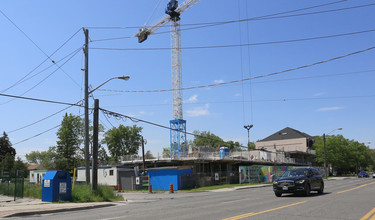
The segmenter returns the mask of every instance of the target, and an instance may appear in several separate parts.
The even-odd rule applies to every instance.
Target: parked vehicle
[[[304,196],[309,196],[311,191],[316,191],[320,194],[322,194],[324,190],[324,184],[323,177],[317,169],[313,168],[295,168],[297,169],[292,169],[285,172],[280,178],[276,179],[273,183],[273,189],[276,196],[279,197],[284,193],[300,193],[306,195]]]
[[[369,175],[368,171],[360,171],[358,174],[358,178],[369,177]]]
[[[372,176],[373,176],[374,179],[375,177],[375,171]]]

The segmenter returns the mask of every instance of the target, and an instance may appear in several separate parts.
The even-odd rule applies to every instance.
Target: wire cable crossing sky
[[[243,127],[245,122],[254,125],[251,131],[251,141],[261,140],[278,130],[289,127],[313,136],[321,136],[324,132],[339,127],[344,129],[339,134],[375,148],[374,132],[375,128],[375,103],[371,101],[375,94],[375,65],[374,61],[375,35],[375,3],[371,0],[354,1],[344,0],[291,0],[287,2],[272,1],[249,1],[241,0],[231,3],[221,0],[202,0],[181,15],[181,57],[183,112],[188,131],[208,131],[226,141],[237,141],[243,146],[247,146],[247,132]],[[149,142],[145,147],[155,155],[170,147],[170,130],[165,128],[172,116],[172,95],[170,26],[162,27],[144,43],[138,44],[136,36],[140,28],[148,28],[166,16],[164,9],[169,0],[109,1],[74,1],[52,2],[41,0],[36,2],[3,0],[0,9],[0,23],[2,27],[0,61],[2,77],[0,81],[0,130],[6,132],[21,158],[32,151],[45,151],[57,144],[56,132],[65,114],[82,115],[82,103],[84,87],[84,49],[85,37],[82,27],[90,30],[89,53],[89,84],[92,89],[114,77],[131,76],[128,82],[114,80],[93,92],[92,98],[100,99],[101,111],[99,120],[107,130],[120,125],[131,126],[137,123],[143,127],[142,134]],[[89,109],[93,108],[94,101],[89,99]],[[116,120],[115,113],[121,116],[121,120]],[[193,140],[194,136],[188,135],[188,141]]]

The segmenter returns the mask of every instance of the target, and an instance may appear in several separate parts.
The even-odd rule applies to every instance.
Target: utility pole
[[[93,131],[93,137],[92,162],[92,191],[98,190],[97,189],[98,181],[98,177],[97,173],[98,169],[98,144],[99,124],[99,99],[95,99],[94,107],[94,111],[93,126],[94,124]]]
[[[141,139],[142,143],[142,151],[143,165],[143,172],[145,175],[145,160],[144,145],[144,140],[142,135],[142,141]]]
[[[248,151],[250,148],[250,129],[254,126],[252,124],[250,125],[245,125],[244,128],[247,129],[248,133]]]
[[[326,160],[326,136],[324,132],[323,136],[324,148],[324,168],[325,176],[328,177],[327,167]]]
[[[86,184],[90,184],[90,168],[89,147],[89,102],[88,98],[89,94],[88,87],[88,52],[89,34],[89,30],[84,28],[83,29],[85,36],[85,44],[84,48],[85,60],[85,86],[84,90],[85,96],[84,110],[85,118],[85,135],[84,142],[85,160],[86,180]]]

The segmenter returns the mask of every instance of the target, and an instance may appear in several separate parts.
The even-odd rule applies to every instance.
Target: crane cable
[[[156,9],[159,7],[162,0],[159,0],[159,1],[156,5],[148,19],[147,19],[145,23],[142,27],[143,29],[146,25],[147,27],[147,25],[155,13]]]

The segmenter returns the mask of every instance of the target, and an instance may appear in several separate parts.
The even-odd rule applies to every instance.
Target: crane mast
[[[182,84],[182,80],[181,82],[182,77],[181,54],[181,49],[180,20],[176,20],[171,22],[171,69],[172,75],[173,107],[173,119],[183,119],[182,96],[182,90],[181,92]]]
[[[182,13],[201,0],[186,0],[179,6],[177,0],[170,0],[165,11],[168,16],[149,28],[142,28],[139,33],[134,36],[138,36],[138,42],[141,43],[147,39],[147,37],[166,24],[170,21],[171,31],[171,56],[172,88],[173,110],[173,118],[170,122],[170,150],[173,157],[179,157],[180,153],[187,153],[186,128],[186,120],[183,120],[183,101],[181,87],[182,89],[182,77],[181,54],[181,41],[180,18],[181,13]]]

